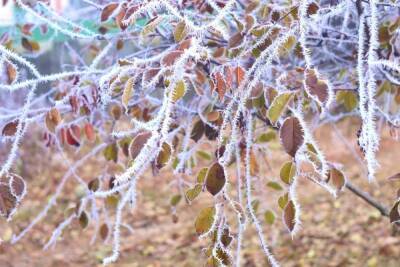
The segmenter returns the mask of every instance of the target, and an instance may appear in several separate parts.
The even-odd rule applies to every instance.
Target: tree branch
[[[361,190],[355,186],[351,183],[347,181],[346,184],[346,188],[348,189],[356,195],[378,210],[380,211],[380,213],[384,216],[389,217],[389,210],[376,200],[367,193]]]

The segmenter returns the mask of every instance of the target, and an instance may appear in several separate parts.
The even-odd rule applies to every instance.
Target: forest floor
[[[258,215],[264,227],[264,234],[277,258],[283,266],[346,266],[391,267],[400,266],[400,236],[395,236],[387,217],[382,217],[377,210],[346,189],[335,199],[321,188],[307,180],[299,180],[298,198],[302,208],[302,227],[298,234],[292,238],[285,229],[281,220],[281,213],[276,204],[279,193],[267,188],[261,192],[255,191],[254,196],[262,202]],[[72,266],[81,267],[101,266],[101,259],[110,254],[111,249],[110,243],[104,244],[99,237],[92,246],[90,243],[94,228],[92,224],[84,230],[80,228],[78,222],[74,222],[62,236],[55,246],[46,251],[42,250],[43,245],[49,238],[52,231],[61,220],[59,207],[52,209],[48,216],[19,242],[14,245],[8,244],[12,233],[19,233],[40,210],[53,192],[64,170],[47,167],[59,165],[60,159],[40,154],[40,161],[27,154],[23,156],[23,169],[30,177],[28,181],[29,191],[12,223],[0,222],[0,236],[4,241],[0,246],[0,267],[29,267]],[[162,171],[158,177],[145,177],[137,184],[140,192],[138,207],[126,218],[135,233],[130,234],[126,229],[122,229],[120,261],[110,266],[121,267],[142,267],[175,266],[180,267],[203,266],[205,259],[201,250],[209,240],[198,240],[193,225],[197,212],[211,201],[209,195],[204,194],[190,205],[182,202],[177,206],[178,223],[172,223],[169,201],[173,190],[170,183],[173,179],[168,171]],[[331,125],[326,125],[315,131],[315,135],[328,159],[343,164],[346,176],[351,182],[367,192],[387,207],[391,208],[400,184],[386,178],[400,171],[400,143],[390,137],[388,128],[384,128],[380,151],[378,157],[381,165],[375,182],[368,183],[364,170],[354,156],[353,152],[358,153],[355,134],[359,125],[355,120],[347,120],[338,124],[338,129],[347,139],[354,152],[342,142]],[[267,266],[258,244],[258,239],[252,226],[247,226],[242,252],[243,256],[242,267]],[[289,158],[279,153],[267,162],[266,177],[278,177],[281,163]],[[266,224],[263,217],[263,211],[267,207],[276,211],[276,219],[272,227]],[[61,207],[69,196],[74,196],[75,188],[71,185],[66,190],[66,196],[60,199]],[[80,171],[90,173],[97,167],[89,164]],[[41,145],[33,148],[39,150]]]

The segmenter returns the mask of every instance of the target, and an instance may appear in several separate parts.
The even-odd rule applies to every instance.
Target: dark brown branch
[[[346,188],[348,189],[356,195],[361,198],[369,204],[375,208],[380,211],[380,213],[384,216],[389,217],[389,210],[376,200],[367,193],[361,190],[348,181],[346,184]]]

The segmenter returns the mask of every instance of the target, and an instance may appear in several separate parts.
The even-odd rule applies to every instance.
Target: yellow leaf
[[[134,78],[132,77],[130,78],[129,78],[125,85],[125,87],[122,96],[122,103],[125,109],[128,109],[128,103],[130,99],[133,95],[134,83]]]

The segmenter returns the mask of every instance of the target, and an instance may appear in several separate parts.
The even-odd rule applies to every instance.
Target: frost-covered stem
[[[245,165],[245,176],[246,184],[247,204],[247,208],[251,216],[254,225],[258,234],[260,241],[261,247],[268,260],[273,267],[278,267],[279,264],[270,251],[263,235],[263,231],[260,223],[255,213],[252,205],[251,180],[252,178],[250,172],[250,153],[253,140],[252,122],[253,122],[251,115],[250,114],[247,116],[246,127],[247,131],[246,136],[246,142]]]
[[[114,226],[113,235],[113,250],[112,255],[104,259],[103,260],[103,265],[107,265],[114,262],[118,259],[120,252],[120,228],[122,221],[122,213],[123,209],[127,203],[132,197],[131,194],[135,194],[136,186],[136,181],[137,180],[133,179],[131,181],[131,185],[127,192],[124,193],[122,198],[118,204],[116,211]]]
[[[16,91],[16,90],[25,88],[29,86],[35,86],[40,83],[49,82],[58,80],[72,76],[77,75],[81,76],[82,75],[97,74],[102,73],[105,71],[95,70],[89,70],[85,71],[79,70],[81,71],[72,71],[60,73],[57,73],[44,76],[40,76],[35,79],[31,79],[16,83],[12,85],[10,85],[0,84],[0,89],[12,91]]]
[[[53,232],[51,237],[48,241],[43,247],[43,250],[47,250],[51,245],[56,245],[54,244],[58,241],[57,240],[62,233],[65,228],[69,225],[70,225],[74,218],[75,219],[77,217],[75,213],[73,213],[56,228]]]
[[[92,38],[96,37],[101,35],[86,35],[71,31],[55,23],[49,19],[41,15],[37,12],[25,4],[24,4],[22,0],[16,0],[16,3],[24,10],[28,13],[35,17],[44,22],[49,26],[73,38],[94,39]]]

